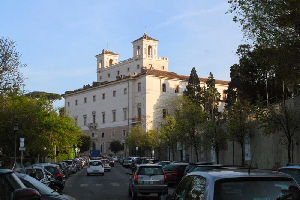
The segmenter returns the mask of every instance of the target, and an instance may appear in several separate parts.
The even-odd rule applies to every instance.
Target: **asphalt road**
[[[62,193],[72,196],[78,200],[88,200],[92,199],[103,200],[128,200],[132,199],[128,195],[128,184],[129,176],[125,173],[132,171],[127,168],[123,168],[119,163],[115,163],[115,167],[112,167],[110,172],[105,172],[104,176],[99,175],[95,175],[87,176],[86,173],[86,168],[83,169],[75,174],[71,175],[66,181],[65,187]],[[138,200],[158,200],[157,194],[151,194],[149,195],[138,195]],[[169,195],[174,191],[174,188],[169,187]]]

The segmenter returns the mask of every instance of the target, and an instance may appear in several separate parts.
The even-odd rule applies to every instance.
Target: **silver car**
[[[145,164],[141,165],[137,165],[136,171],[132,173],[126,173],[130,175],[128,193],[129,191],[129,195],[133,200],[137,198],[137,194],[148,195],[151,193],[157,193],[159,196],[168,193],[167,178],[161,165],[149,164]]]

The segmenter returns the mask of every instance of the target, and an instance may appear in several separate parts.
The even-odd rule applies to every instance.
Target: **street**
[[[95,175],[87,176],[86,173],[86,168],[83,169],[75,174],[71,175],[67,180],[63,193],[72,196],[78,200],[100,199],[107,200],[127,200],[132,199],[128,195],[128,182],[129,178],[126,172],[131,172],[130,168],[123,168],[119,163],[115,163],[115,167],[112,167],[110,172],[105,172],[104,176],[99,175]],[[151,194],[149,195],[138,195],[138,200],[157,200],[157,194]],[[175,189],[169,186],[169,194],[171,194]]]

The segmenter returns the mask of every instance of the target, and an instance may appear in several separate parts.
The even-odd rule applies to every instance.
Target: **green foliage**
[[[188,83],[187,87],[186,85],[186,90],[183,92],[184,96],[188,97],[190,100],[196,104],[200,104],[201,96],[201,90],[200,81],[199,79],[195,68],[192,68],[189,78]]]
[[[261,128],[263,128],[263,134],[268,135],[274,134],[278,136],[279,143],[286,147],[288,155],[288,161],[289,163],[293,161],[291,155],[293,142],[298,136],[300,125],[300,109],[296,107],[294,108],[288,107],[284,105],[278,105],[278,104],[269,107],[258,112],[257,118]]]
[[[79,127],[74,126],[73,120],[67,116],[59,116],[47,100],[41,99],[29,98],[25,96],[0,96],[0,138],[1,136],[0,145],[4,150],[7,156],[12,156],[14,151],[14,134],[13,125],[16,118],[18,121],[18,129],[17,134],[18,138],[25,138],[25,146],[26,148],[25,155],[36,157],[38,156],[36,155],[45,156],[49,155],[53,157],[57,155],[54,154],[55,145],[57,152],[68,152],[73,145],[77,145],[79,137],[82,133]]]
[[[20,87],[23,83],[24,79],[22,73],[20,72],[20,68],[25,67],[26,67],[26,65],[21,63],[20,60],[21,54],[18,52],[16,50],[15,42],[10,40],[7,38],[1,37],[0,40],[0,94],[5,95],[9,93],[14,93],[18,92]]]
[[[109,148],[113,153],[114,151],[115,156],[119,151],[123,151],[124,149],[124,147],[119,140],[114,140],[110,142],[110,146]]]
[[[80,136],[80,140],[79,138],[80,143],[78,144],[78,148],[79,147],[81,152],[84,152],[90,150],[90,147],[92,143],[92,140],[90,136],[83,134],[81,135]]]
[[[50,101],[61,100],[61,95],[53,93],[42,92],[38,91],[33,91],[35,92],[32,92],[25,94],[26,96],[34,98],[44,98],[50,100]]]

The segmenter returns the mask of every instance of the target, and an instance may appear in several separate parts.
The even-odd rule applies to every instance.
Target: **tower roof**
[[[106,54],[117,55],[119,54],[116,54],[108,50],[105,50],[103,49],[101,54]]]
[[[133,42],[134,42],[145,39],[148,40],[158,41],[157,42],[159,41],[150,37],[145,33],[144,34],[144,35],[138,39],[134,40]]]

